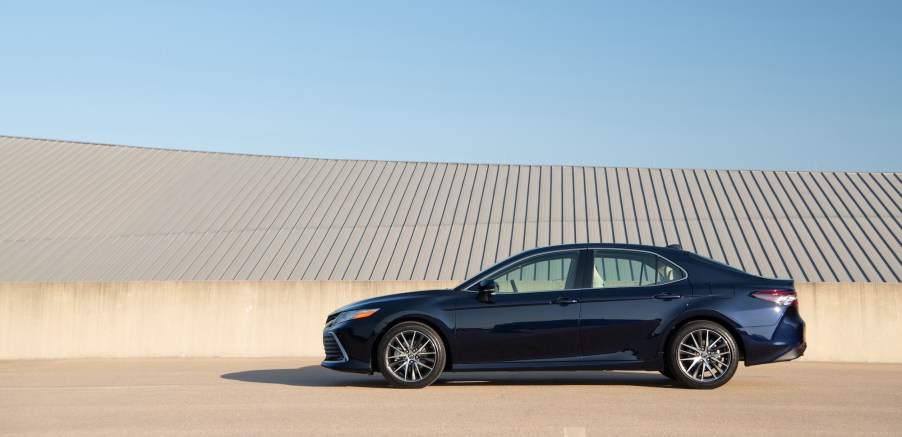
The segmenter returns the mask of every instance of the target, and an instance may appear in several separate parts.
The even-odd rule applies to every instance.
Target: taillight
[[[773,302],[779,305],[790,306],[788,305],[797,306],[798,304],[798,299],[796,291],[792,290],[763,290],[761,291],[757,291],[750,294],[753,297]]]

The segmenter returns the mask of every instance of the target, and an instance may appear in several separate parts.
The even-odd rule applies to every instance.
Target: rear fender
[[[745,338],[747,334],[736,321],[717,311],[709,309],[688,309],[672,322],[670,326],[665,330],[665,335],[662,335],[662,341],[657,352],[662,361],[665,357],[667,348],[672,336],[678,328],[689,322],[697,320],[708,320],[719,324],[725,327],[735,339],[740,350],[740,359],[745,359],[746,343]]]

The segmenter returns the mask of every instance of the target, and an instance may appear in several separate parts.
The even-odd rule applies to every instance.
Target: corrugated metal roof
[[[505,257],[530,248],[552,244],[601,241],[661,245],[673,243],[754,273],[806,281],[849,281],[900,282],[900,228],[901,173],[849,173],[703,170],[437,163],[314,159],[153,149],[0,136],[0,281],[157,280],[462,279]]]

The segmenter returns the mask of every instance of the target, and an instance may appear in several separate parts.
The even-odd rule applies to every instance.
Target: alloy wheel
[[[421,332],[414,330],[406,330],[396,334],[388,343],[385,353],[385,363],[388,370],[398,379],[405,382],[415,382],[423,380],[431,374],[436,366],[436,357],[437,351],[434,342],[427,336]]]
[[[678,363],[683,373],[693,380],[706,383],[717,380],[727,374],[734,359],[734,353],[730,345],[721,334],[711,329],[703,328],[689,331],[680,341],[678,351]]]

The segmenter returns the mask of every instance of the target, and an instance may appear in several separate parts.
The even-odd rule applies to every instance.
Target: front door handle
[[[550,303],[553,304],[565,306],[566,305],[579,303],[579,300],[570,298],[560,297],[551,301]]]
[[[656,299],[668,300],[681,298],[682,296],[680,295],[668,293],[662,293],[652,296]]]

